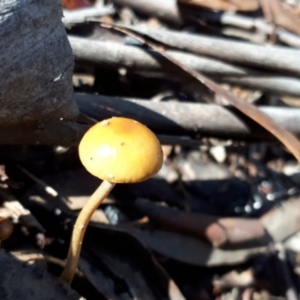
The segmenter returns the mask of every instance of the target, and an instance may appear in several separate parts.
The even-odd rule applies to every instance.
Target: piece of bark
[[[0,263],[1,267],[0,282],[0,296],[1,300],[47,300],[51,299],[70,300],[84,300],[84,298],[79,295],[68,286],[57,278],[55,278],[45,271],[36,268],[18,260],[3,250],[0,250]]]
[[[69,40],[71,44],[76,61],[100,65],[100,67],[117,69],[122,68],[135,72],[160,72],[165,73],[172,78],[178,80],[185,78],[172,63],[171,63],[155,51],[148,50],[136,47],[122,45],[112,42],[104,42],[69,36]],[[166,51],[166,53],[186,66],[215,78],[219,81],[249,87],[253,89],[260,89],[275,94],[282,94],[294,96],[300,96],[300,80],[296,78],[290,77],[276,76],[236,66],[213,59],[182,52],[178,51]]]
[[[72,77],[73,63],[72,51],[67,38],[64,27],[61,21],[62,13],[61,5],[59,0],[50,1],[44,0],[3,0],[0,4],[0,78],[0,103],[1,107],[0,120],[1,126],[16,124],[32,121],[63,118],[68,119],[75,119],[78,114],[78,109],[73,99]]]
[[[144,34],[170,47],[172,47],[197,54],[202,55],[253,67],[258,67],[269,70],[273,70],[283,74],[293,74],[299,77],[300,73],[300,51],[296,49],[292,49],[287,47],[277,46],[267,46],[255,45],[247,42],[233,41],[229,39],[210,37],[198,34],[193,34],[171,30],[160,30],[150,29],[138,26],[122,26],[124,27],[137,32],[140,34]]]

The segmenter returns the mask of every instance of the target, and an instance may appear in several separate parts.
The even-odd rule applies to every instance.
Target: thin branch
[[[75,94],[75,99],[81,111],[87,115],[99,121],[114,116],[120,116],[129,117],[141,121],[154,131],[158,136],[162,144],[194,146],[201,144],[201,139],[197,139],[198,136],[208,136],[244,140],[255,139],[274,140],[274,137],[250,119],[237,111],[229,107],[223,107],[216,105],[173,101],[167,102],[154,102],[138,99],[130,99],[93,95]],[[10,127],[0,128],[0,145],[51,145],[72,146],[77,145],[83,135],[91,125],[90,120],[88,125],[64,121],[50,121],[48,122],[9,126]],[[300,110],[296,108],[272,107],[260,107],[261,111],[292,132],[300,136]],[[189,118],[185,117],[187,114]]]
[[[168,30],[157,30],[133,26],[119,26],[136,32],[140,34],[143,34],[170,47],[198,54],[216,58],[216,59],[223,60],[243,65],[260,67],[269,70],[273,70],[285,74],[293,74],[299,77],[300,73],[300,59],[299,50],[280,46],[265,46],[252,44],[247,42],[233,41],[229,39],[210,37],[202,35]]]
[[[64,17],[63,15],[62,21],[66,28],[74,24],[77,24],[86,22],[87,18],[92,17],[98,17],[106,15],[111,15],[115,13],[115,9],[111,6],[105,6],[103,7],[90,7],[78,9],[72,11],[64,10],[63,13]]]
[[[251,30],[255,29],[260,32],[270,35],[275,33],[279,41],[283,42],[293,47],[300,48],[300,36],[296,34],[287,31],[283,29],[277,28],[272,24],[267,22],[261,18],[253,18],[241,15],[236,13],[234,14],[226,12],[199,11],[197,14],[201,20],[205,20],[209,22],[215,22],[219,23],[223,25],[229,25],[237,27],[246,30]]]
[[[231,107],[224,107],[212,104],[205,104],[188,102],[172,101],[155,102],[139,99],[134,99],[111,97],[97,95],[75,94],[75,100],[81,111],[85,114],[99,121],[114,116],[121,116],[133,118],[142,122],[158,134],[162,134],[171,136],[186,135],[190,135],[195,136],[199,135],[224,137],[225,138],[239,138],[243,139],[248,138],[269,139],[273,136],[250,119]],[[276,121],[279,124],[294,133],[300,136],[300,109],[295,108],[273,107],[260,107],[260,110]]]
[[[76,60],[80,62],[84,62],[96,64],[103,67],[116,69],[123,68],[130,71],[137,72],[159,72],[163,74],[171,75],[174,80],[183,80],[181,72],[171,63],[155,51],[147,50],[138,47],[126,46],[113,42],[104,42],[69,36],[69,40]],[[282,94],[294,96],[300,96],[300,80],[296,78],[290,77],[276,76],[236,66],[213,59],[182,52],[178,51],[166,51],[166,53],[184,65],[197,71],[215,77],[218,81],[231,83],[256,89],[260,89],[275,94]]]

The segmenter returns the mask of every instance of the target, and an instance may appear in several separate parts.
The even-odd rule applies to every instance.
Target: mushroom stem
[[[108,181],[104,180],[97,189],[92,195],[79,214],[74,227],[71,239],[67,260],[65,267],[60,278],[69,283],[73,282],[72,281],[77,267],[84,235],[89,222],[93,214],[99,206],[107,196],[116,184]]]

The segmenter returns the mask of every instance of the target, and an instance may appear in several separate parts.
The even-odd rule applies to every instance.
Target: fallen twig
[[[300,48],[300,36],[296,34],[292,33],[280,28],[276,28],[274,25],[267,22],[261,18],[253,18],[238,14],[234,14],[226,12],[199,11],[198,15],[200,19],[211,22],[215,22],[219,23],[223,25],[229,25],[233,26],[247,30],[251,30],[255,29],[262,33],[270,35],[275,33],[279,41],[283,42],[293,47]]]
[[[65,26],[68,27],[74,24],[82,23],[86,22],[87,18],[92,17],[98,17],[106,15],[110,15],[115,13],[115,9],[111,6],[105,6],[103,7],[90,7],[79,9],[68,11],[70,10],[64,10],[63,13],[64,17],[63,15],[62,21]]]
[[[224,107],[212,104],[205,104],[186,102],[173,101],[165,102],[157,102],[147,101],[140,99],[131,99],[101,96],[95,95],[75,94],[75,99],[81,111],[93,118],[100,120],[114,116],[119,116],[130,117],[142,122],[159,134],[180,135],[185,134],[226,137],[229,138],[257,138],[270,139],[272,136],[260,126],[242,114],[229,107]],[[294,133],[300,135],[300,110],[295,108],[260,107],[261,111],[273,119],[279,124]]]
[[[278,243],[283,241],[300,230],[300,212],[298,208],[300,204],[300,197],[294,197],[285,202],[279,207],[274,208],[257,220],[253,219],[237,218],[228,218],[213,216],[202,214],[192,214],[157,205],[150,202],[142,201],[135,202],[134,207],[146,215],[151,219],[168,228],[174,231],[183,232],[198,237],[206,237],[214,246],[231,245],[252,241],[258,245],[266,245],[270,242]]]
[[[123,45],[119,43],[106,41],[104,42],[79,37],[69,36],[69,40],[76,60],[89,62],[98,64],[105,67],[109,67],[118,68],[123,67],[129,70],[135,71],[160,72],[168,72],[173,73],[179,70],[171,63],[155,51],[144,49],[137,47]],[[167,51],[167,53],[175,59],[179,60],[184,64],[197,70],[212,75],[240,75],[255,74],[253,70],[235,66],[217,60],[177,51]]]
[[[145,72],[161,72],[169,74],[175,79],[182,79],[182,75],[175,66],[159,54],[153,51],[131,46],[126,46],[112,42],[104,42],[69,36],[69,40],[71,44],[76,60],[80,62],[87,62],[114,69],[125,68],[130,71]],[[166,51],[166,53],[183,64],[188,67],[216,78],[218,81],[231,83],[256,89],[261,89],[272,93],[289,95],[294,96],[300,96],[300,80],[296,78],[290,77],[276,76],[232,65],[213,59],[177,51]]]
[[[185,19],[195,21],[202,20],[212,22],[218,22],[224,25],[229,25],[248,30],[256,29],[260,32],[270,35],[274,33],[277,36],[278,40],[294,47],[300,48],[300,37],[296,34],[292,33],[280,28],[276,28],[273,24],[267,22],[261,18],[253,18],[241,15],[241,14],[226,12],[215,12],[200,9],[196,11],[178,6],[175,0],[164,0],[163,5],[163,12],[161,9],[162,4],[159,0],[147,2],[147,6],[143,0],[113,0],[114,3],[128,6],[138,12],[140,12],[149,16],[155,16],[161,20],[170,21],[182,25],[184,20]],[[207,5],[210,7],[213,1],[201,1],[203,5]],[[229,2],[223,2],[233,7],[235,5]],[[242,5],[244,2],[238,2],[237,5]],[[216,4],[220,4],[219,0]]]
[[[159,18],[162,17],[166,21],[168,21],[180,25],[183,23],[183,20],[179,9],[176,0],[163,0],[165,1],[157,0],[146,1],[140,0],[113,0],[114,3],[119,5],[128,6],[141,13],[145,13]]]
[[[134,208],[143,213],[151,219],[166,228],[179,232],[206,239],[215,247],[219,248],[219,247],[231,245],[236,245],[248,242],[259,241],[264,240],[266,243],[270,241],[262,225],[258,221],[253,219],[233,218],[223,218],[216,216],[201,214],[196,214],[188,213],[157,205],[150,202],[141,200],[134,203]]]
[[[300,59],[299,50],[280,46],[266,46],[256,45],[246,42],[234,41],[227,39],[210,37],[197,34],[193,34],[169,30],[157,30],[134,26],[126,26],[126,28],[148,36],[170,47],[172,47],[197,54],[204,55],[211,57],[244,65],[260,67],[269,70],[273,70],[281,73],[288,74],[300,75]]]
[[[154,102],[137,99],[129,99],[92,95],[76,94],[75,98],[81,111],[93,118],[100,120],[114,116],[119,116],[130,117],[143,122],[155,132],[162,144],[173,145],[184,145],[195,146],[201,143],[201,139],[193,139],[193,137],[202,136],[209,136],[236,139],[258,139],[271,140],[275,138],[261,127],[248,118],[229,107],[225,108],[217,105],[195,103],[169,102]],[[3,128],[0,128],[0,145],[51,145],[72,146],[77,145],[83,135],[88,129],[90,125],[76,123],[64,121],[51,121],[38,124],[17,125]],[[295,134],[300,135],[300,116],[299,109],[293,108],[259,107],[263,112],[275,120],[280,124]],[[184,118],[188,114],[190,118]]]
[[[144,0],[113,0],[113,4],[114,3],[118,5],[127,6],[140,13],[156,17],[162,20],[180,25],[184,24],[183,23],[184,19],[189,19],[190,15],[194,15],[198,13],[193,7],[183,6],[178,4],[190,4],[197,1],[186,1],[166,0],[162,1],[158,0],[154,0],[145,2]],[[225,9],[247,11],[254,10],[258,9],[258,2],[254,0],[246,1],[236,1],[233,4],[232,1],[210,1],[202,1],[198,2],[198,6],[205,7],[218,10],[225,8]]]

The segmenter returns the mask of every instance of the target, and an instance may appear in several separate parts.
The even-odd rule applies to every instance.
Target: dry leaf
[[[297,34],[300,34],[300,19],[298,14],[292,13],[292,10],[287,6],[278,0],[269,1],[267,0],[260,0],[265,16],[266,20],[273,23]]]
[[[154,251],[160,254],[178,261],[192,265],[199,266],[207,266],[211,267],[216,266],[240,264],[246,261],[252,256],[266,252],[266,246],[244,248],[232,250],[232,249],[225,250],[216,248],[217,249],[212,248],[209,244],[193,237],[177,233],[161,230],[143,230],[136,228],[123,226],[121,230],[125,230],[130,234],[134,236],[141,241],[141,242]]]
[[[183,300],[185,299],[175,283],[158,263],[149,251],[143,244],[130,233],[116,227],[91,223],[85,237],[82,255],[84,259],[79,262],[80,268],[99,293],[103,294],[108,298],[114,300],[124,300],[128,299],[145,300]],[[115,289],[115,285],[122,286],[121,291]]]
[[[178,0],[179,4],[188,4],[216,10],[228,10],[249,11],[254,11],[258,9],[259,8],[259,4],[257,0],[245,0],[241,1],[237,0]]]
[[[80,8],[92,6],[92,2],[89,0],[62,0],[63,7],[71,10]]]

